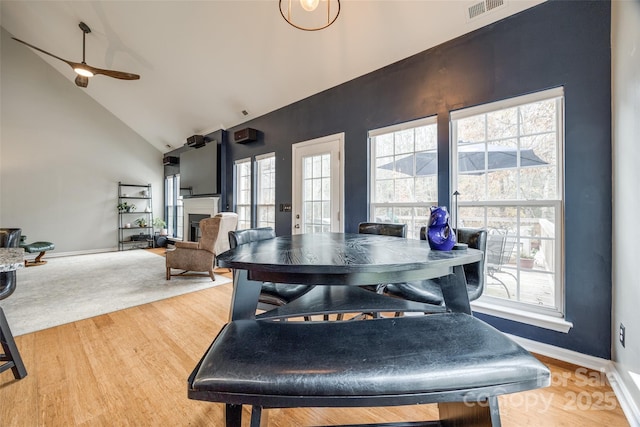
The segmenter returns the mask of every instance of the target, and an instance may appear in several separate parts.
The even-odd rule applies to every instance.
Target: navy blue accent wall
[[[272,151],[276,153],[276,205],[291,202],[291,144],[340,132],[345,132],[346,194],[345,216],[346,231],[355,232],[360,221],[367,220],[368,130],[437,114],[439,131],[439,204],[448,204],[450,191],[448,175],[449,111],[560,86],[565,87],[565,150],[566,318],[575,324],[568,335],[488,316],[481,317],[506,332],[599,357],[610,358],[611,278],[611,112],[610,37],[611,7],[609,1],[556,1],[552,0],[499,22],[250,121],[228,131],[251,127],[260,130],[259,141],[248,144],[227,144],[227,192],[229,206],[233,207],[232,165],[235,160]],[[290,234],[291,213],[276,212],[276,233]]]

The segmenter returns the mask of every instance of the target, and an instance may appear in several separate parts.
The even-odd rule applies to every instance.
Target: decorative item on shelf
[[[340,13],[340,0],[322,0],[326,7],[318,7],[321,0],[279,0],[279,9],[282,16],[287,23],[298,29],[306,31],[314,31],[321,30],[330,26],[336,21]]]
[[[451,228],[449,222],[449,215],[446,206],[432,206],[430,218],[428,226],[427,235],[428,241],[431,249],[436,250],[447,251],[452,249],[456,243],[456,239],[455,234]]]
[[[166,223],[163,219],[159,218],[154,218],[153,222],[153,226],[154,228],[159,230],[159,234],[162,236],[167,236],[168,232],[166,228]]]
[[[148,197],[149,195],[149,191],[147,190],[142,190],[141,193],[142,197]]]
[[[131,212],[135,211],[136,207],[135,204],[131,204],[130,206],[127,202],[122,202],[117,205],[117,206],[119,213],[127,212]]]
[[[133,235],[130,237],[131,241],[145,241],[151,239],[151,236],[148,234],[140,233],[137,235]]]
[[[151,208],[152,207],[148,206],[146,207],[144,212],[146,213],[150,213],[151,212]]]
[[[147,222],[146,218],[142,217],[141,217],[137,219],[136,218],[135,222],[138,226],[142,228],[143,227],[147,227]]]
[[[124,228],[131,228],[131,224],[130,223],[126,223],[124,226]]]

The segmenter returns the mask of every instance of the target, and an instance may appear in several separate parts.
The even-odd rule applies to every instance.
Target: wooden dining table
[[[466,287],[463,265],[480,261],[484,255],[481,251],[473,249],[446,251],[431,250],[428,241],[378,235],[347,233],[318,233],[282,236],[241,245],[218,256],[217,261],[219,266],[234,269],[234,288],[229,320],[254,319],[262,282],[301,284],[321,286],[356,286],[415,281],[439,277],[446,308],[454,312],[471,313]]]

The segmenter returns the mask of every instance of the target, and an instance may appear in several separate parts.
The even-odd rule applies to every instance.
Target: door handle
[[[299,224],[295,224],[294,228],[299,229],[300,227],[300,225]]]

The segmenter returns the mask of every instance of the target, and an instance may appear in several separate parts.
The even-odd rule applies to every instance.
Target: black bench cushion
[[[225,394],[273,396],[372,396],[435,393],[493,387],[505,393],[546,386],[549,381],[549,370],[529,353],[496,329],[469,315],[457,313],[345,322],[277,322],[246,320],[233,321],[224,327],[190,377],[190,397],[203,400],[237,403],[243,399],[226,399]],[[248,398],[247,403],[256,401]]]

